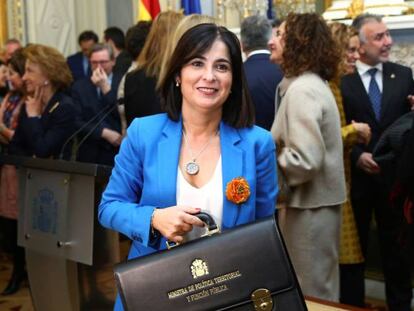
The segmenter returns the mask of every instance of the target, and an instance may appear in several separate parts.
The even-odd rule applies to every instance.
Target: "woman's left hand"
[[[30,117],[36,117],[41,116],[42,112],[43,104],[43,99],[42,101],[44,90],[43,86],[38,86],[40,87],[36,87],[35,92],[33,96],[28,96],[25,102],[27,115]]]
[[[5,112],[10,95],[10,93],[8,93],[3,99],[3,100],[0,105],[0,121],[2,124],[4,116],[4,112]]]
[[[408,98],[409,105],[411,106],[411,110],[414,111],[414,95],[408,95],[407,100]]]

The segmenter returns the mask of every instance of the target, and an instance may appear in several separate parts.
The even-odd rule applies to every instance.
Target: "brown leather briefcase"
[[[171,249],[135,259],[115,266],[115,277],[124,308],[131,311],[152,310],[259,310],[264,311],[283,310],[288,311],[307,310],[298,282],[274,217],[269,217],[250,224],[240,226],[222,233],[210,235],[175,247]],[[200,217],[212,232],[218,228],[209,215],[201,213]]]

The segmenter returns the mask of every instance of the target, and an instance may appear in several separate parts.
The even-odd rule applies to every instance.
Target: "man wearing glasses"
[[[75,82],[72,88],[72,96],[75,104],[79,111],[79,116],[77,122],[77,127],[82,129],[78,138],[78,143],[76,148],[74,149],[77,154],[77,160],[83,162],[113,165],[113,160],[118,150],[121,140],[121,126],[119,114],[116,108],[117,104],[116,94],[120,80],[122,76],[114,72],[113,69],[115,62],[113,51],[109,45],[101,44],[95,44],[91,50],[90,57],[90,62],[92,70],[92,76]]]

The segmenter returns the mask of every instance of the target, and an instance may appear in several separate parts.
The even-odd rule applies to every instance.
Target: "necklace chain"
[[[197,158],[202,154],[211,143],[212,142],[214,137],[219,133],[218,129],[215,134],[209,139],[201,149],[195,157],[187,138],[184,130],[182,131],[185,142],[185,143],[190,153],[191,159],[185,166],[185,171],[190,175],[195,175],[199,173],[200,168],[199,164],[196,163]]]
[[[200,150],[196,156],[193,155],[193,152],[189,143],[186,135],[184,129],[183,132],[183,136],[188,149],[190,153],[191,158],[193,162],[196,162],[197,158],[202,154],[211,143],[212,142],[214,137],[218,134],[218,129],[216,132],[204,145]]]

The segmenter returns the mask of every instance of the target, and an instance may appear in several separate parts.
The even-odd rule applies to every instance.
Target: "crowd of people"
[[[120,232],[132,240],[129,259],[165,249],[165,240],[180,243],[198,238],[202,233],[203,223],[195,215],[201,211],[209,213],[223,231],[276,213],[298,279],[304,295],[365,307],[364,273],[371,219],[375,215],[385,280],[387,303],[390,311],[410,311],[412,295],[408,239],[413,219],[413,136],[414,82],[411,68],[388,61],[392,40],[389,30],[379,15],[364,14],[356,18],[351,26],[338,23],[327,24],[317,13],[289,14],[285,20],[273,23],[263,16],[248,16],[241,24],[240,39],[212,17],[167,11],[160,13],[153,22],[138,22],[125,33],[117,27],[106,28],[101,44],[97,34],[90,30],[80,33],[78,42],[81,51],[66,58],[54,48],[38,44],[29,44],[24,48],[14,38],[7,42],[0,63],[0,135],[1,153],[8,154],[72,160],[114,166],[108,185],[102,197],[98,217],[103,226]],[[4,164],[1,168],[0,195],[0,217],[8,220],[14,261],[13,273],[4,295],[15,293],[24,277],[24,250],[16,245],[17,204],[18,192],[16,168]],[[390,142],[392,157],[382,157],[377,144],[392,126],[408,116],[409,125],[399,139],[398,149]],[[240,200],[229,195],[227,191],[236,181],[249,190]],[[118,298],[114,309],[123,310]]]

